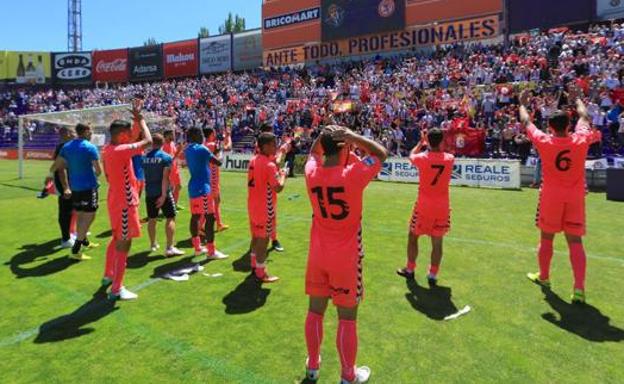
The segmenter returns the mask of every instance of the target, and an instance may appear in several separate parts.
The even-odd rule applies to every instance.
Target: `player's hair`
[[[87,124],[78,123],[75,128],[77,135],[82,136],[86,131],[91,129],[90,126],[86,125]]]
[[[258,136],[257,140],[257,144],[259,148],[261,148],[266,145],[271,143],[275,143],[276,139],[276,137],[273,133],[269,132],[263,132]]]
[[[131,128],[131,123],[127,121],[123,120],[115,120],[111,123],[110,128],[110,136],[114,136],[125,130],[130,130]]]
[[[323,129],[320,136],[320,140],[323,151],[326,156],[332,156],[337,155],[340,151],[341,147],[340,146],[341,142],[334,140],[332,131],[327,129]]]
[[[73,127],[67,126],[61,126],[59,129],[59,134],[62,135],[70,135],[75,133],[75,129]]]
[[[434,148],[438,148],[442,142],[444,137],[443,135],[443,131],[441,129],[437,128],[433,128],[428,132],[427,137],[429,144]]]
[[[203,134],[201,129],[196,127],[192,127],[194,128],[190,128],[187,132],[187,140],[188,142],[197,143],[202,143],[203,141]]]
[[[174,132],[173,129],[165,129],[163,132],[163,137],[172,136],[173,136]]]
[[[272,133],[274,131],[272,126],[267,123],[262,123],[259,129],[260,132],[268,133]]]
[[[215,134],[215,130],[212,128],[204,128],[203,131],[204,136],[207,140],[214,132]]]
[[[570,124],[570,120],[569,116],[565,111],[557,110],[549,117],[548,124],[555,132],[560,133],[564,133]]]
[[[153,147],[155,148],[159,148],[163,146],[164,142],[164,137],[160,133],[156,133],[152,135]]]

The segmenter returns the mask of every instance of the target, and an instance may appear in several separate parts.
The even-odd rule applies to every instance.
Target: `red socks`
[[[357,336],[357,325],[356,321],[340,320],[337,334],[336,343],[341,362],[342,372],[342,378],[350,382],[356,379],[355,367],[358,343]]]
[[[70,234],[77,234],[77,213],[75,212],[73,212],[71,216],[70,225]]]
[[[197,237],[192,237],[191,241],[194,248],[197,252],[201,251],[201,240],[199,236],[195,236]]]
[[[323,316],[312,312],[308,312],[305,325],[305,334],[308,353],[308,364],[307,368],[315,370],[319,369],[320,359],[320,349],[323,337]]]
[[[429,270],[429,274],[433,276],[437,276],[439,271],[440,265],[430,265]]]
[[[221,227],[223,223],[222,223],[221,219],[221,215],[220,204],[216,204],[215,202],[215,212],[214,212],[216,224],[217,224],[217,227]]]
[[[264,278],[266,274],[266,265],[264,264],[260,264],[256,263],[255,272],[256,277],[260,279]]]
[[[126,264],[128,255],[128,252],[124,252],[116,251],[115,254],[114,272],[113,281],[111,292],[114,294],[118,294],[123,284],[123,280],[126,268]]]
[[[414,272],[416,268],[416,261],[412,262],[408,260],[407,264],[406,269],[408,272]]]
[[[570,259],[572,266],[574,277],[574,289],[584,290],[585,277],[586,271],[586,256],[583,245],[582,243],[573,243],[569,245]]]
[[[257,258],[255,253],[251,252],[250,256],[251,260],[251,268],[254,269],[256,268],[257,264]]]
[[[553,255],[553,240],[541,239],[538,251],[538,260],[540,271],[540,280],[548,280],[549,278],[550,266]]]
[[[212,255],[211,256],[215,254],[216,247],[214,242],[212,243],[208,243],[207,245],[208,255]]]
[[[106,257],[104,277],[111,279],[113,278],[115,271],[115,259],[116,253],[115,244],[115,240],[112,238],[107,247],[106,252]]]

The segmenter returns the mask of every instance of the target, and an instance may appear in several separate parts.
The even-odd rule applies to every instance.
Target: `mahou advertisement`
[[[164,69],[166,78],[185,77],[196,76],[198,73],[199,60],[198,59],[198,40],[196,39],[184,41],[164,44],[163,48],[164,52],[164,59],[165,65]]]
[[[158,43],[158,45],[134,48],[130,48],[128,52],[129,56],[129,76],[131,81],[146,81],[161,80],[163,76],[163,56],[162,45]]]
[[[93,80],[101,82],[128,82],[128,49],[118,49],[116,50],[111,50],[93,51]]]

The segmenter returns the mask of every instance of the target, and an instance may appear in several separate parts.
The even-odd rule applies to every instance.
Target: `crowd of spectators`
[[[507,44],[489,45],[474,44],[440,48],[430,53],[324,65],[223,74],[206,77],[137,84],[105,85],[87,89],[10,90],[0,93],[0,131],[5,142],[15,140],[17,120],[19,114],[51,112],[127,103],[136,96],[144,98],[146,109],[175,119],[180,131],[192,126],[213,127],[220,131],[228,127],[236,140],[256,132],[262,123],[271,124],[278,135],[295,135],[303,147],[314,137],[317,126],[331,122],[345,125],[384,143],[394,154],[403,155],[418,141],[422,130],[436,125],[450,132],[460,126],[483,131],[485,138],[479,156],[527,158],[532,149],[517,119],[519,91],[526,88],[533,90],[535,120],[545,129],[545,123],[553,110],[570,108],[578,97],[585,98],[593,118],[593,124],[604,132],[604,141],[591,149],[591,155],[596,156],[624,153],[624,25],[615,24],[594,26],[583,32],[560,29],[516,36]],[[38,127],[33,123],[25,130],[30,139]]]

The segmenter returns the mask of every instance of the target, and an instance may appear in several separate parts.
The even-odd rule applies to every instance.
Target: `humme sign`
[[[271,29],[305,22],[320,19],[321,13],[320,9],[321,8],[317,7],[291,13],[268,18],[264,20],[264,29]]]

